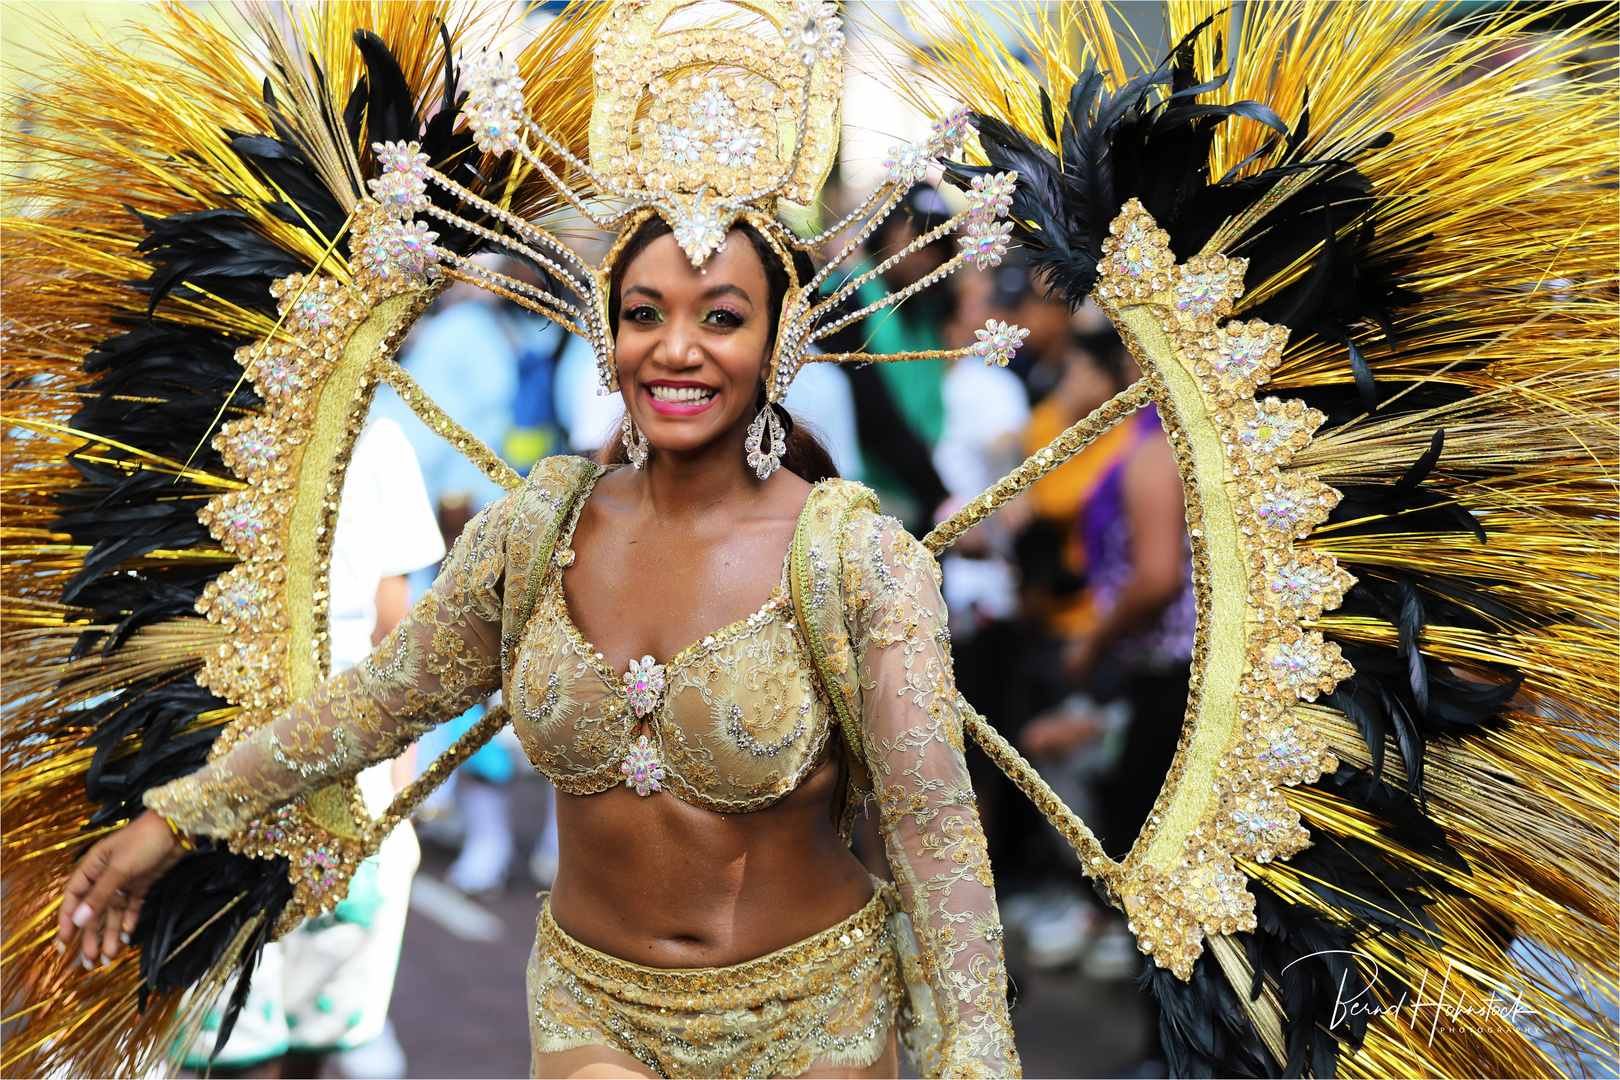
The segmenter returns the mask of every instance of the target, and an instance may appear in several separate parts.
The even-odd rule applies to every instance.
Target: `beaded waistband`
[[[839,923],[815,935],[752,960],[733,965],[707,968],[654,968],[619,959],[579,943],[559,927],[552,918],[548,896],[542,905],[538,926],[542,949],[559,965],[590,982],[613,985],[615,996],[645,1004],[662,1005],[681,998],[681,1007],[689,1007],[692,995],[746,996],[768,986],[771,997],[787,989],[782,981],[805,978],[828,961],[850,963],[874,952],[893,948],[887,920],[898,905],[892,885],[875,880],[874,895],[863,908]],[[714,1002],[717,1007],[737,1007],[745,1002]]]

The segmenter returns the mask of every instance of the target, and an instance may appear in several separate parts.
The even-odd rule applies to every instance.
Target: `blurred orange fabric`
[[[1063,553],[1065,567],[1077,574],[1085,573],[1084,554],[1078,517],[1104,476],[1128,444],[1130,424],[1121,423],[1100,437],[1089,447],[1036,482],[1028,491],[1034,515],[1061,526],[1065,538]],[[1025,433],[1025,452],[1033,453],[1046,445],[1067,427],[1057,402],[1050,398],[1033,407]],[[1057,635],[1068,637],[1086,633],[1096,621],[1088,590],[1082,590],[1051,613],[1050,628]]]

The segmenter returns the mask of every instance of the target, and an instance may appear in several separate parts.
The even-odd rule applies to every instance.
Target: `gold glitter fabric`
[[[878,515],[867,489],[839,480],[817,485],[806,505],[781,583],[762,610],[690,646],[667,663],[667,689],[647,716],[637,719],[619,678],[567,618],[561,571],[575,559],[568,542],[579,509],[602,470],[575,457],[539,462],[523,488],[481,511],[458,540],[436,584],[377,650],[193,775],[147,792],[145,803],[190,833],[225,837],[239,850],[257,850],[279,820],[273,809],[385,758],[499,687],[532,764],[565,791],[585,795],[620,783],[632,733],[644,722],[666,770],[666,792],[700,807],[737,813],[767,807],[795,788],[823,757],[840,700],[873,783],[900,906],[914,929],[915,950],[904,966],[931,990],[925,1011],[937,1017],[944,1037],[938,1052],[915,1048],[924,1075],[1007,1076],[1019,1071],[1007,1015],[1001,935],[989,861],[963,754],[964,709],[954,687],[938,565],[932,555],[894,521]],[[805,583],[815,626],[799,629],[788,586],[793,576]],[[807,642],[815,638],[833,687],[821,690]]]
[[[604,1046],[632,1055],[664,1076],[744,1077],[797,1076],[809,1069],[857,1069],[875,1063],[885,1051],[891,1026],[913,1027],[897,939],[906,932],[892,887],[876,880],[873,897],[858,913],[816,935],[751,961],[719,968],[656,969],[620,960],[577,942],[554,923],[548,900],[542,907],[527,977],[534,1076],[545,1074],[540,1055],[588,1046]]]

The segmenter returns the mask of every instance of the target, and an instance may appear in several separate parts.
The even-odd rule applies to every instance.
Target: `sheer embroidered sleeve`
[[[965,761],[963,717],[954,681],[938,567],[932,556],[894,521],[868,512],[854,515],[844,535],[845,595],[862,690],[864,747],[880,809],[880,822],[903,907],[911,919],[926,975],[944,1030],[942,1076],[1020,1076],[1007,1008],[1002,936],[986,845]]]
[[[276,719],[259,728],[196,773],[148,791],[143,802],[186,833],[219,837],[230,836],[269,810],[396,755],[427,730],[458,715],[500,686],[500,649],[507,520],[519,497],[511,496],[485,507],[459,538],[433,586],[377,648],[357,666],[332,677]]]

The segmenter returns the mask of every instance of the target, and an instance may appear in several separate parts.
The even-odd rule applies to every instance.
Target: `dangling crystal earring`
[[[629,459],[635,469],[640,470],[645,469],[649,448],[649,444],[645,436],[635,425],[628,411],[623,414],[621,425],[621,438]]]
[[[747,429],[745,444],[747,451],[747,463],[753,468],[760,479],[766,479],[781,466],[781,456],[785,450],[786,434],[778,414],[778,407],[772,403],[767,403]],[[769,438],[766,446],[767,429]]]

